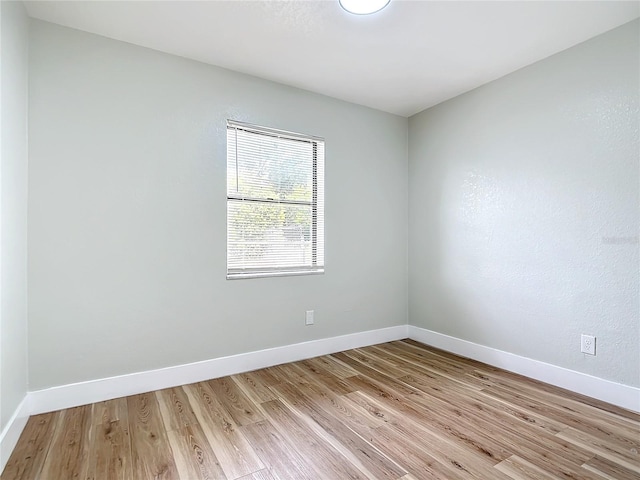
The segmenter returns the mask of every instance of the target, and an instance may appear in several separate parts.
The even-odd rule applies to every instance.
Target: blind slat
[[[228,121],[227,129],[227,278],[238,278],[254,274],[260,276],[317,272],[324,271],[324,141],[319,138]]]

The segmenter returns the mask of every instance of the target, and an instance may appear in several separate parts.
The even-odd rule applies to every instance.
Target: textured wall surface
[[[0,346],[0,433],[4,428],[27,393],[27,162],[27,100],[28,54],[28,20],[22,2],[4,2],[0,3],[1,15],[1,56],[0,103],[1,107],[0,170]]]
[[[409,126],[410,231],[409,324],[632,386],[640,386],[639,227],[639,57],[639,22],[635,21],[412,117]],[[580,333],[597,335],[597,357],[580,354]]]
[[[408,289],[411,324],[622,383],[639,386],[638,173],[638,22],[632,23],[410,118],[407,154],[407,120],[268,82],[103,38],[35,21],[32,27],[30,68],[29,329],[31,390],[406,323]],[[321,276],[225,281],[225,122],[227,118],[322,136],[327,140],[326,181],[326,274]],[[580,332],[598,336],[598,356],[590,357],[579,353]],[[303,327],[305,309],[316,309],[316,326]],[[407,240],[411,267],[407,285]]]
[[[30,388],[35,389],[174,365],[406,323],[407,261],[407,119],[93,35],[34,21],[31,28],[30,89],[29,246],[29,300]],[[227,118],[326,137],[326,275],[226,281],[226,122]],[[304,327],[304,310],[315,309],[315,326]]]

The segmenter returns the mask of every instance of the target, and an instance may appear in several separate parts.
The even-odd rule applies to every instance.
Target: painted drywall
[[[409,118],[409,324],[630,386],[640,386],[639,255],[639,57],[639,21],[635,21]],[[597,356],[580,354],[580,335],[584,333],[597,336]]]
[[[2,432],[26,395],[27,387],[27,160],[28,25],[28,19],[22,2],[4,2],[0,3],[1,17],[1,53],[0,108],[1,112],[0,165],[0,432]]]
[[[407,119],[151,50],[34,20],[30,38],[29,294],[30,390],[176,365],[305,341],[405,324],[407,320]],[[235,120],[326,137],[326,271],[324,275],[226,281],[226,119]],[[315,326],[304,326],[304,311],[315,309]]]

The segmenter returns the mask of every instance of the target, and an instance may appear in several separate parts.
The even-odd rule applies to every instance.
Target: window
[[[324,140],[320,138],[276,130],[232,121],[227,121],[227,275],[228,279],[297,274],[324,273]]]

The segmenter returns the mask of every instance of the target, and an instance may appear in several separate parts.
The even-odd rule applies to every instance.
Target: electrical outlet
[[[596,355],[596,337],[591,335],[587,335],[583,334],[581,337],[581,352],[591,355]]]
[[[305,314],[305,325],[313,325],[314,323],[314,311],[312,310],[308,310]]]

